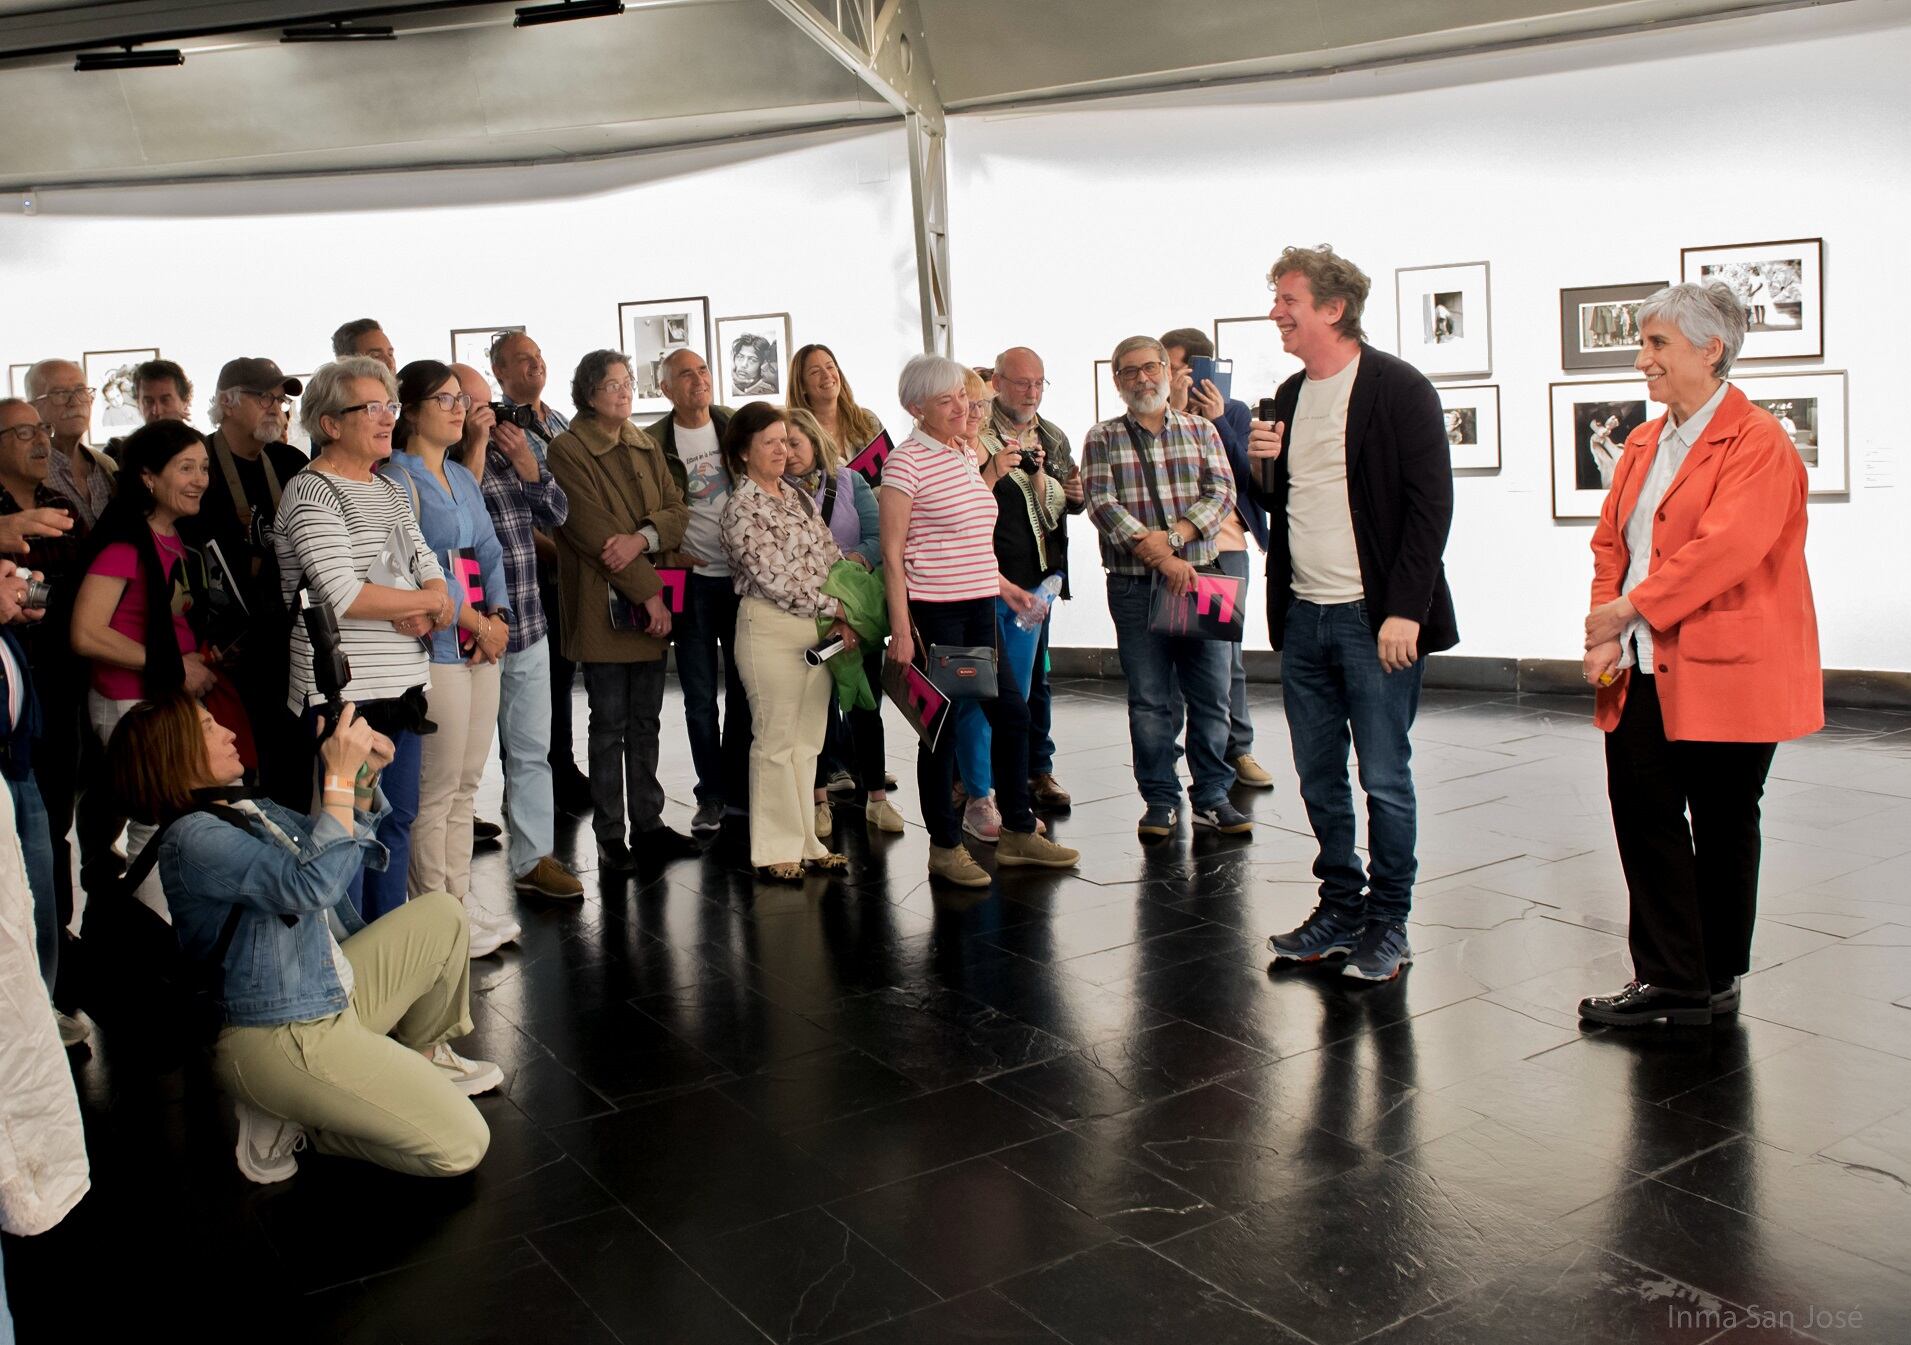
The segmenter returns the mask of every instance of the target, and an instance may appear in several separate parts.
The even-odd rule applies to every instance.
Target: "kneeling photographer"
[[[376,779],[393,758],[392,742],[359,719],[349,703],[319,750],[324,772],[321,810],[307,818],[268,800],[252,801],[231,785],[242,769],[232,735],[185,693],[129,708],[113,733],[108,759],[114,789],[132,814],[164,827],[158,838],[158,867],[180,947],[216,988],[223,1023],[214,1050],[214,1070],[239,1113],[238,1166],[255,1183],[282,1182],[296,1171],[295,1151],[305,1145],[418,1175],[454,1175],[474,1168],[489,1147],[489,1129],[469,1098],[502,1082],[498,1066],[457,1056],[447,1042],[470,1032],[468,934],[461,903],[443,892],[424,895],[367,924],[346,897],[360,867],[383,868],[390,856],[375,836],[390,808]]]

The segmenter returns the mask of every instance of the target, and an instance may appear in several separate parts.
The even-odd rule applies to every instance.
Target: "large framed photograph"
[[[140,363],[159,358],[157,347],[87,352],[83,355],[83,369],[86,385],[96,389],[89,441],[97,445],[131,432],[143,423],[139,410],[134,372]]]
[[[718,358],[717,400],[734,404],[754,400],[780,401],[784,398],[783,363],[791,353],[791,318],[787,312],[717,318],[715,326],[716,353]]]
[[[1689,248],[1681,249],[1682,279],[1691,282],[1721,281],[1734,289],[1747,316],[1747,334],[1739,358],[1744,360],[1819,358],[1823,355],[1823,239],[1814,238]]]
[[[1848,400],[1847,373],[1841,371],[1746,375],[1731,379],[1753,404],[1769,412],[1789,435],[1806,468],[1811,495],[1843,495],[1849,492],[1847,412]]]
[[[1396,278],[1399,354],[1432,379],[1487,377],[1492,373],[1489,263],[1481,262],[1397,269]]]
[[[1498,471],[1501,466],[1501,448],[1499,387],[1491,384],[1440,385],[1438,389],[1443,407],[1452,471]]]
[[[1125,409],[1114,380],[1112,360],[1103,358],[1094,360],[1094,418],[1097,423],[1118,415]]]
[[[1561,368],[1568,371],[1633,367],[1642,347],[1639,331],[1638,311],[1645,300],[1665,286],[1665,281],[1561,289]]]
[[[618,305],[619,348],[631,358],[635,385],[633,416],[660,415],[671,407],[662,390],[662,361],[676,351],[690,348],[709,362],[711,358],[709,299],[705,296],[624,302]],[[722,400],[722,390],[718,388],[718,400]]]
[[[503,394],[491,369],[490,348],[496,337],[507,332],[523,332],[526,328],[521,324],[469,329],[453,329],[450,334],[452,363],[465,363],[481,372],[490,390],[490,398],[493,402],[502,400]]]
[[[1598,518],[1625,440],[1639,426],[1664,413],[1664,406],[1650,401],[1644,379],[1551,383],[1553,517],[1557,520]]]
[[[1260,399],[1273,397],[1282,382],[1302,368],[1301,361],[1283,349],[1280,330],[1265,314],[1255,316],[1222,318],[1214,320],[1213,331],[1217,358],[1232,360],[1232,388],[1233,398],[1243,402],[1253,411]]]
[[[26,375],[33,365],[29,363],[11,363],[8,367],[8,396],[24,398]]]

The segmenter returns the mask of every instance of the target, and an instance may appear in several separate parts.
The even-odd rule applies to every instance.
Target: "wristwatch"
[[[1186,544],[1186,540],[1177,528],[1170,528],[1168,532],[1171,551],[1178,557]]]

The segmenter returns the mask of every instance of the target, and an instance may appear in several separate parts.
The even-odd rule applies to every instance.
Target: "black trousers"
[[[554,564],[548,569],[541,562],[538,569],[540,600],[547,619],[550,656],[550,691],[552,712],[548,761],[561,776],[577,770],[573,738],[574,712],[573,688],[577,665],[561,655],[562,635],[557,572]]]
[[[1633,670],[1620,723],[1606,737],[1609,793],[1617,844],[1630,895],[1630,949],[1637,979],[1679,993],[1702,993],[1719,988],[1749,969],[1761,850],[1760,803],[1776,745],[1769,743],[1667,741],[1654,677]]]
[[[1028,834],[1036,829],[1030,806],[1027,775],[1029,722],[1027,703],[1014,679],[998,675],[998,696],[980,703],[992,731],[991,758],[1003,831]],[[910,614],[921,642],[927,644],[994,647],[997,642],[995,598],[981,598],[950,602],[909,602]],[[945,724],[933,754],[918,744],[918,788],[926,826],[934,846],[949,848],[961,843],[960,826],[952,800],[956,735],[953,724]]]

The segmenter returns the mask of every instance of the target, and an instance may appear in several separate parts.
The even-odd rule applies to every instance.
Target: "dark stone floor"
[[[136,1008],[100,1007],[93,1054],[75,1057],[95,1170],[95,1191],[55,1234],[4,1247],[9,1285],[25,1342],[96,1340],[128,1321],[221,1339],[458,1342],[1100,1342],[1911,1341],[1911,714],[1845,711],[1817,738],[1780,749],[1769,792],[1761,920],[1742,1015],[1711,1027],[1628,1036],[1579,1028],[1574,1001],[1627,979],[1623,893],[1607,820],[1600,746],[1584,700],[1429,694],[1415,737],[1423,816],[1412,969],[1386,987],[1268,966],[1262,940],[1310,909],[1312,844],[1295,793],[1276,688],[1258,688],[1259,754],[1281,781],[1273,794],[1237,793],[1258,824],[1253,836],[1138,844],[1120,684],[1075,683],[1059,698],[1060,776],[1079,801],[1053,832],[1085,853],[1079,875],[1012,875],[989,893],[942,901],[924,883],[925,834],[872,840],[851,807],[837,809],[853,880],[797,890],[756,885],[735,837],[651,882],[589,887],[582,904],[518,902],[523,944],[480,964],[469,1053],[502,1062],[507,1085],[479,1103],[494,1132],[489,1157],[470,1178],[429,1184],[307,1154],[290,1183],[251,1187],[232,1166],[230,1121],[197,1062]],[[687,824],[690,779],[674,696],[665,713],[671,820]],[[495,852],[476,868],[490,903],[510,902]],[[915,819],[910,747],[897,732],[890,747]],[[564,843],[588,864],[589,831],[572,828]]]

